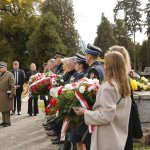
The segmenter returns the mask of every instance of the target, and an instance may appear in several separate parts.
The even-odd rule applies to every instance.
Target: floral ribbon
[[[78,90],[75,90],[75,94],[80,103],[83,108],[90,110],[90,108],[86,101],[83,97],[79,92]],[[88,125],[89,131],[91,134],[94,130],[94,126],[90,125]]]
[[[67,130],[69,125],[70,121],[67,121],[66,117],[63,121],[63,123],[61,131],[60,141],[65,141],[66,133]]]

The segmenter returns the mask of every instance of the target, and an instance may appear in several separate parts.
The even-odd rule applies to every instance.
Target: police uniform
[[[87,71],[87,77],[91,79],[96,78],[101,82],[103,81],[104,75],[104,71],[102,66],[100,62],[99,61],[95,61],[94,63],[90,65]],[[89,54],[93,56],[99,56],[103,54],[101,53],[103,53],[101,49],[93,45],[88,44],[87,49],[85,51],[86,54]],[[87,132],[86,131],[84,135],[85,139],[82,139],[84,142],[86,146],[86,148],[88,150],[90,150],[91,139],[91,135]],[[88,129],[87,130],[88,132]]]
[[[98,61],[95,62],[89,66],[88,70],[87,71],[87,77],[91,79],[96,78],[101,82],[103,81],[104,75],[104,71],[102,66],[100,62]],[[100,56],[102,54],[102,50],[99,48],[95,46],[88,44],[87,49],[85,51],[86,54],[89,54],[95,56]]]
[[[88,128],[86,124],[85,126],[85,122],[83,122],[81,123],[75,127],[76,128],[71,129],[69,139],[69,142],[70,140],[73,144],[74,149],[75,147],[75,143],[81,143],[82,139],[83,136],[87,128]],[[83,72],[76,72],[72,78],[74,77],[74,82],[76,82],[85,76],[86,72],[86,70],[81,71]],[[77,63],[81,63],[82,65],[82,63],[86,63],[85,57],[82,55],[77,53],[76,56],[76,61]]]

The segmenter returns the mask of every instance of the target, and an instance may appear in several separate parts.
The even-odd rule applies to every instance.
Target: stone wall
[[[134,98],[136,103],[137,103],[140,115],[140,119],[141,121],[142,127],[150,127],[150,91],[143,91],[141,92],[134,92]]]

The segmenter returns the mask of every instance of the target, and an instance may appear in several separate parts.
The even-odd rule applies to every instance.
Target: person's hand
[[[21,85],[19,85],[14,86],[16,87],[17,90],[20,86]]]
[[[80,107],[78,109],[74,109],[74,110],[77,115],[77,116],[81,116],[84,115],[85,109]]]

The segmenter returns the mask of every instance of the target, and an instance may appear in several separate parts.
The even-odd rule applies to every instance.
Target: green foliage
[[[28,37],[31,33],[34,28],[36,20],[36,18],[33,14],[33,0],[32,0],[29,2],[27,2],[27,0],[22,1],[18,0],[11,0],[11,2],[8,2],[3,0],[3,1],[0,2],[0,16],[1,18],[0,23],[0,27],[1,39],[3,39],[7,41],[9,49],[9,53],[6,54],[6,56],[9,60],[8,61],[11,65],[12,61],[17,60],[21,63],[21,67],[27,68],[28,67],[28,63],[26,63],[28,58],[27,52],[26,49],[26,43],[28,39]],[[8,47],[2,47],[5,45],[1,45],[0,50],[1,51]]]
[[[113,28],[114,36],[117,41],[117,45],[124,46],[128,51],[131,58],[131,62],[132,62],[134,58],[133,55],[134,44],[130,38],[129,39],[127,28],[125,25],[124,21],[120,19],[116,19],[115,22],[115,24],[113,24]]]
[[[148,62],[147,57],[148,59],[147,54],[148,56],[148,51],[150,51],[150,47],[148,46],[148,42],[146,39],[142,44],[140,52],[140,61],[142,66],[142,70],[144,70],[145,67],[148,66]]]
[[[60,24],[59,34],[62,39],[62,41],[67,48],[66,53],[69,56],[71,56],[75,54],[79,49],[79,37],[77,31],[74,26],[75,18],[74,20],[74,15],[73,4],[72,0],[64,0],[66,1],[60,0],[46,0],[41,4],[41,8],[42,14],[44,14],[50,11],[54,13],[54,14],[57,18],[59,20]]]
[[[142,30],[141,26],[142,20],[141,22],[142,13],[141,15],[142,9],[140,8],[141,4],[141,1],[137,0],[129,0],[123,1],[125,0],[119,0],[115,8],[114,9],[114,17],[116,21],[118,12],[122,10],[124,13],[124,21],[126,26],[127,26],[129,33],[130,34],[134,35],[136,31],[140,30],[140,31]]]
[[[147,16],[146,17],[146,21],[145,22],[147,26],[147,32],[146,30],[147,35],[150,35],[150,0],[148,0],[148,3],[146,5],[145,12]]]
[[[36,62],[36,64],[41,65],[41,64],[54,56],[56,51],[58,50],[62,52],[63,53],[65,53],[65,50],[66,48],[62,42],[62,41],[59,35],[58,31],[59,27],[59,23],[57,19],[53,14],[54,13],[49,12],[40,18],[38,25],[37,25],[35,30],[29,38],[28,42],[27,43],[27,49],[29,53],[29,58],[34,62]]]
[[[108,48],[112,46],[117,43],[117,42],[113,34],[113,30],[111,25],[107,18],[103,15],[105,14],[102,14],[101,21],[100,25],[98,26],[97,33],[97,37],[95,38],[94,45],[95,45],[101,48],[104,52],[108,50]]]

